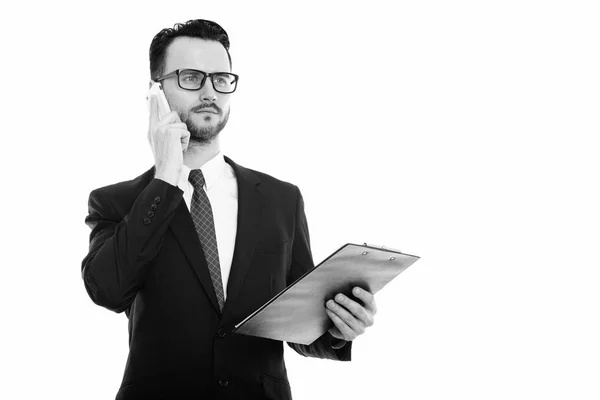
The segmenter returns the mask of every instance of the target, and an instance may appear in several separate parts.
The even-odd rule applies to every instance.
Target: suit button
[[[218,336],[222,338],[226,336],[227,333],[226,332],[224,329],[219,329],[218,332]]]
[[[155,202],[153,203],[159,203],[161,201],[160,196],[156,196],[153,201]]]
[[[151,220],[147,217],[145,217],[144,220],[143,219],[145,225],[146,225],[150,224]]]
[[[148,216],[152,218],[153,216],[154,218],[155,213],[153,211],[149,211],[147,214]]]
[[[157,209],[157,205],[156,204],[152,204],[150,207],[150,209],[154,211],[155,210]]]
[[[219,380],[219,383],[221,387],[227,387],[229,383],[227,380]]]

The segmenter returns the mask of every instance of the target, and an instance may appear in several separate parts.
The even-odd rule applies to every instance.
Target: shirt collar
[[[202,172],[205,179],[206,190],[209,190],[214,183],[219,179],[225,170],[226,164],[223,156],[220,152],[208,161],[200,168]],[[185,187],[189,184],[188,180],[191,169],[183,163],[179,180],[179,187]]]

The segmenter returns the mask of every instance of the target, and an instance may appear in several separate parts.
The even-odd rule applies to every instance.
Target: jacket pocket
[[[264,393],[267,399],[272,400],[291,400],[292,398],[290,383],[285,380],[273,377],[263,374],[263,380],[262,378]]]

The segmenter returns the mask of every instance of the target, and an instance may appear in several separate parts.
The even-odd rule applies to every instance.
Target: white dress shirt
[[[237,231],[238,197],[237,181],[233,169],[225,160],[220,152],[214,157],[208,161],[200,168],[205,179],[204,189],[210,202],[214,219],[216,238],[225,300],[227,297],[227,285],[231,269]],[[178,187],[184,192],[183,196],[189,211],[191,208],[191,204],[194,187],[188,180],[191,169],[184,164],[179,178]]]

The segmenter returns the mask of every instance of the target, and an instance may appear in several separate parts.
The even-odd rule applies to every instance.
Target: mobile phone
[[[155,95],[158,101],[159,119],[162,119],[165,115],[171,111],[169,104],[163,91],[161,83],[152,81],[153,83],[148,93],[147,99],[148,111],[150,111],[150,95]]]

